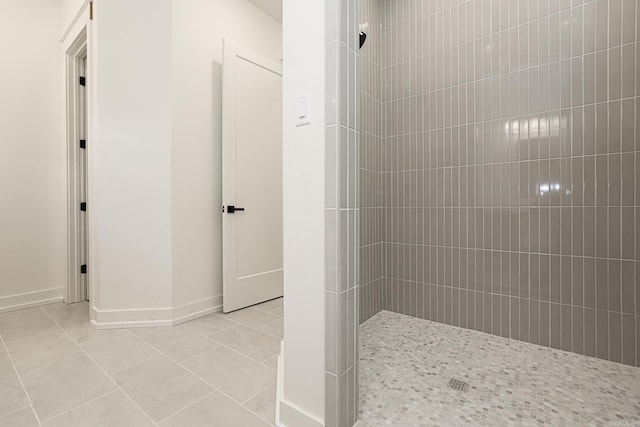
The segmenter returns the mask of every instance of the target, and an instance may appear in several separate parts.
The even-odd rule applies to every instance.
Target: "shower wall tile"
[[[385,285],[384,272],[384,243],[386,230],[384,206],[384,157],[382,136],[384,132],[382,70],[382,39],[381,25],[382,11],[385,3],[381,0],[358,0],[359,28],[354,34],[361,31],[367,34],[366,42],[359,51],[357,77],[359,84],[358,94],[360,110],[358,115],[360,143],[359,158],[359,180],[358,187],[360,223],[359,228],[360,235],[359,248],[360,270],[358,286],[359,314],[359,321],[363,322],[384,308],[383,290]],[[406,70],[414,79],[412,87],[420,87],[415,81],[418,68],[417,61],[407,64]],[[408,139],[405,143],[417,151],[417,141]]]
[[[360,279],[359,284],[360,322],[385,309],[633,365],[639,365],[640,265],[640,27],[637,1],[604,0],[560,1],[410,0],[404,1],[360,0],[360,24],[369,34],[359,57],[360,103]]]
[[[361,65],[356,44],[359,20],[356,2],[343,0],[327,0],[326,5],[325,73],[326,77],[325,146],[325,367],[326,426],[351,427],[357,420],[357,329],[360,316],[360,297],[368,292],[360,286],[363,273],[360,261],[360,237],[363,232],[360,212],[362,184],[380,181],[360,174],[361,163],[368,167],[376,162],[375,158],[361,158],[361,145],[368,146],[369,139],[361,137],[360,129],[364,121],[358,118],[360,111],[359,85],[362,79],[359,72]],[[368,199],[374,200],[377,195],[362,191]],[[365,225],[364,230],[370,229],[375,223]],[[368,201],[365,206],[376,206]]]

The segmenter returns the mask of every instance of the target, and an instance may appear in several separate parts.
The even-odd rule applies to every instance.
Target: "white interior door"
[[[225,41],[224,48],[223,81],[223,194],[223,311],[228,312],[282,296],[283,292],[282,144],[282,72],[280,64]]]

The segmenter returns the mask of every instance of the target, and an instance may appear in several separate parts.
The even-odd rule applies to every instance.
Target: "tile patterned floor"
[[[0,314],[0,427],[57,426],[181,426],[266,427],[275,425],[276,363],[283,334],[282,311],[283,299],[278,299],[226,315],[219,313],[203,317],[175,327],[113,330],[93,330],[89,324],[89,306],[85,302],[71,305],[55,304]]]
[[[609,426],[640,426],[640,369],[468,330],[384,311],[362,324],[360,342],[360,392],[359,417],[363,426],[398,426],[407,427],[440,425],[444,426],[465,424],[494,426],[498,425]],[[468,391],[457,391],[446,385],[453,378],[470,384]]]

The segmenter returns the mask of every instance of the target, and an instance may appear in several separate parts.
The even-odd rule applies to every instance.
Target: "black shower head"
[[[367,34],[363,32],[360,32],[359,35],[359,48],[361,49],[363,46],[366,40],[367,36]]]

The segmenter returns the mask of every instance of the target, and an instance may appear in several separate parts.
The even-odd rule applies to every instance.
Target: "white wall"
[[[97,28],[96,33],[97,76],[96,91],[94,140],[90,147],[92,184],[88,209],[98,213],[93,218],[92,245],[99,261],[98,265],[89,265],[89,272],[97,288],[93,307],[99,311],[98,322],[109,322],[108,311],[113,310],[122,313],[115,318],[119,321],[126,315],[131,320],[154,320],[160,315],[154,311],[172,306],[171,199],[171,147],[172,143],[171,72],[171,0],[109,0],[96,3]]]
[[[62,9],[61,14],[59,36],[61,37],[64,32],[65,32],[76,17],[85,3],[90,0],[62,0]]]
[[[173,103],[172,130],[173,145],[172,154],[172,171],[173,217],[172,228],[174,304],[178,306],[213,297],[220,297],[222,293],[221,145],[222,59],[222,40],[227,37],[239,44],[277,61],[282,57],[282,25],[246,0],[174,0],[173,5],[173,33],[172,37],[173,55],[172,81],[173,85],[172,99]]]
[[[276,61],[282,57],[282,25],[246,0],[113,0],[96,2],[90,55],[94,119],[89,151],[91,182],[89,200],[91,258],[88,267],[94,291],[92,298],[95,322],[102,326],[117,326],[119,322],[168,320],[221,302],[221,106],[222,38],[227,37]],[[58,295],[66,285],[66,166],[64,132],[64,57],[59,40],[87,1],[83,0],[6,0],[0,3],[0,34],[3,40],[22,39],[21,46],[3,46],[5,58],[16,58],[3,69],[1,118],[7,120],[0,129],[3,204],[0,243],[0,296],[56,287]]]
[[[294,407],[317,420],[324,420],[324,180],[325,174],[324,151],[324,68],[324,28],[325,2],[321,0],[284,0],[284,86],[283,90],[284,140],[284,255],[285,280],[284,403],[280,408],[280,422],[289,427],[302,425],[289,408]],[[303,93],[311,93],[311,125],[297,128],[295,124],[296,110],[296,96]]]
[[[61,0],[2,0],[0,6],[0,55],[3,59],[0,83],[0,311],[15,304],[26,304],[44,299],[62,297],[62,291],[66,284],[66,160],[64,136],[64,63],[59,46],[61,10]]]
[[[97,39],[97,143],[92,156],[97,160],[93,168],[98,226],[97,245],[98,271],[90,271],[98,291],[94,305],[98,326],[117,326],[123,322],[170,321],[221,305],[221,83],[222,39],[226,36],[277,61],[281,56],[281,24],[245,0],[156,0],[140,1],[110,0],[96,3]]]

